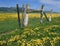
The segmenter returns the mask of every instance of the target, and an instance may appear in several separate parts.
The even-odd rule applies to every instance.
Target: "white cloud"
[[[49,4],[55,6],[56,8],[60,8],[59,4],[60,6],[60,1],[58,0],[39,0],[40,3],[45,4]]]
[[[60,1],[50,0],[39,0],[39,2],[49,4],[55,5],[56,4],[60,4]]]

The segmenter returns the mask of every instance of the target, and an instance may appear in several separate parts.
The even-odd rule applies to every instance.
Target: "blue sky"
[[[53,11],[58,12],[60,12],[60,0],[0,0],[0,7],[16,7],[17,2],[21,8],[23,2],[25,4],[30,4],[30,8],[35,9],[40,9],[42,4],[46,5],[45,6],[45,10],[48,11],[51,9],[53,9]]]

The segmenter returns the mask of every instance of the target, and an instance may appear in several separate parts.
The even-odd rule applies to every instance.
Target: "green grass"
[[[7,20],[0,22],[0,34],[6,32],[8,32],[17,28],[18,27],[18,23],[16,19],[15,20],[13,19],[11,20]]]

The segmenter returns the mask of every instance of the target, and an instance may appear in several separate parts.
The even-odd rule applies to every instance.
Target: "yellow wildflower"
[[[43,42],[43,40],[37,39],[36,42],[36,44],[42,44]]]

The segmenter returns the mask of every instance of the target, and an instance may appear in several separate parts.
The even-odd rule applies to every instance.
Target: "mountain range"
[[[16,7],[0,7],[0,14],[2,12],[6,13],[6,12],[10,13],[14,13],[18,11],[17,10]],[[32,9],[28,9],[32,12],[29,13],[39,13],[40,11],[41,10]],[[22,12],[22,8],[20,7],[19,6],[19,11]],[[50,13],[50,11],[45,11],[46,13]],[[52,12],[55,13],[59,13],[57,12]]]

